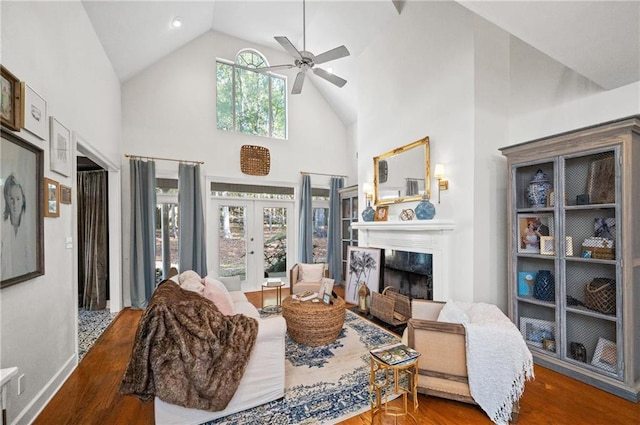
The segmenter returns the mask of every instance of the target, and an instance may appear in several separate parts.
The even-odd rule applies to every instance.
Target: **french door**
[[[286,283],[287,270],[291,267],[289,259],[293,259],[293,227],[293,201],[229,199],[215,198],[212,202],[210,227],[212,234],[209,245],[213,248],[211,257],[214,262],[210,273],[220,276],[240,275],[244,292],[259,290],[266,277],[279,277]]]

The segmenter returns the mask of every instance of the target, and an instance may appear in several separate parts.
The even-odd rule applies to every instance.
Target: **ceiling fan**
[[[316,65],[324,63],[344,57],[351,55],[344,45],[332,49],[318,55],[317,56],[306,50],[306,31],[305,0],[303,0],[303,48],[300,52],[286,36],[274,36],[275,40],[293,57],[294,63],[273,66],[255,69],[258,72],[266,72],[279,69],[288,69],[296,67],[300,70],[295,79],[291,94],[300,94],[305,78],[306,72],[311,69],[315,75],[328,81],[339,87],[343,87],[347,81],[324,69],[316,67]]]

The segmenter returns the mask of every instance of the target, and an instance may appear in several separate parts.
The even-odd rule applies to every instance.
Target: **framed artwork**
[[[22,120],[21,127],[43,140],[46,140],[47,134],[47,101],[28,85],[22,81],[21,86],[21,91],[23,103],[23,108],[21,116]]]
[[[323,299],[325,294],[327,294],[331,296],[333,289],[334,283],[334,279],[326,278],[322,278],[321,280],[321,284],[318,295],[318,298]]]
[[[524,317],[520,317],[520,330],[523,337],[527,343],[536,347],[543,348],[543,342],[546,340],[555,340],[555,323],[550,321]]]
[[[1,124],[13,130],[17,131],[20,129],[21,121],[21,93],[20,80],[16,77],[7,69],[3,66],[0,66],[1,95],[0,114]]]
[[[59,217],[60,201],[60,192],[59,183],[55,181],[48,178],[44,178],[44,217]]]
[[[545,255],[554,255],[555,253],[554,242],[555,244],[554,237],[552,236],[541,236],[540,239],[540,254]]]
[[[53,117],[50,117],[50,164],[51,170],[67,177],[71,175],[71,171],[72,159],[70,131]]]
[[[591,364],[612,373],[616,373],[617,369],[617,348],[615,343],[604,338],[600,337],[597,344]]]
[[[518,252],[523,253],[533,253],[537,254],[541,253],[540,241],[542,236],[553,236],[553,213],[543,213],[541,214],[518,214]]]
[[[60,187],[60,202],[64,204],[71,204],[72,202],[72,188],[61,184]]]
[[[0,150],[0,175],[3,190],[2,219],[2,236],[0,243],[1,268],[0,273],[0,287],[4,288],[44,274],[44,264],[43,199],[42,186],[44,157],[43,150],[29,143],[8,131],[2,130]]]
[[[374,221],[387,221],[388,217],[388,206],[378,206],[375,212]]]
[[[590,199],[590,203],[594,204],[611,203],[615,203],[615,164],[613,155],[602,159],[592,161],[590,165],[588,176],[587,191]]]
[[[381,249],[364,247],[347,246],[347,258],[345,290],[345,300],[350,303],[354,304],[358,304],[358,290],[361,282],[365,282],[371,292],[379,292],[380,280],[381,256]]]

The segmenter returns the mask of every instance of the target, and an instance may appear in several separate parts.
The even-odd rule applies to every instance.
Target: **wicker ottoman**
[[[336,340],[343,326],[345,317],[345,301],[340,297],[333,299],[333,304],[328,305],[321,302],[316,303],[309,301],[301,302],[288,297],[282,301],[282,312],[287,324],[287,330],[292,339],[298,343],[310,346],[317,346],[326,345]]]

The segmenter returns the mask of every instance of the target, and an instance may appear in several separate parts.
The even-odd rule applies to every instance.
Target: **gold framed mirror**
[[[430,165],[429,136],[380,155],[373,158],[374,166],[374,205],[382,205],[421,200],[425,195],[430,200]]]

